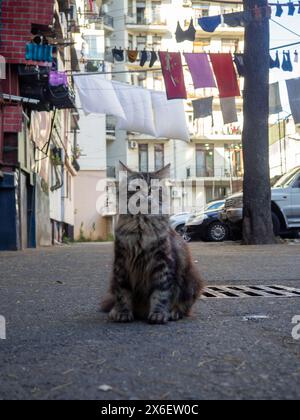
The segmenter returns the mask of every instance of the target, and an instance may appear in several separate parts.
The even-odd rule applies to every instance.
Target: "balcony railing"
[[[201,178],[216,178],[220,179],[229,178],[227,179],[234,178],[242,178],[243,176],[243,172],[241,167],[233,167],[231,168],[223,166],[221,167],[208,168],[203,166],[196,166],[196,177]]]
[[[100,27],[100,26],[104,27],[104,26],[114,29],[114,18],[111,16],[105,13],[100,13],[92,11],[86,10],[84,14],[86,19],[91,23],[94,23]]]
[[[147,26],[151,25],[164,26],[167,24],[167,20],[163,17],[160,9],[158,7],[158,10],[152,11],[148,13],[145,14],[145,16],[141,16],[134,14],[130,14],[126,15],[126,23],[129,25],[138,25]]]

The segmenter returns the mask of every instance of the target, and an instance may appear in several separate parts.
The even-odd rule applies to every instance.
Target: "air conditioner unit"
[[[133,150],[137,149],[138,145],[137,146],[137,142],[133,141],[130,141],[129,143],[129,147],[132,151]]]

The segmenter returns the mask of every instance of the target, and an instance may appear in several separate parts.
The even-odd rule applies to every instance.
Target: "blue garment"
[[[281,17],[284,11],[283,10],[283,6],[282,8],[281,4],[278,3],[276,7],[276,17]]]
[[[199,19],[198,22],[200,26],[204,31],[212,33],[213,32],[214,32],[221,23],[221,15],[217,16],[205,17]]]
[[[289,2],[288,5],[288,15],[290,16],[294,16],[296,9],[296,7],[295,7],[293,2]]]
[[[290,52],[284,52],[284,57],[282,66],[282,70],[286,71],[287,72],[292,72],[293,70],[293,65],[292,65]]]

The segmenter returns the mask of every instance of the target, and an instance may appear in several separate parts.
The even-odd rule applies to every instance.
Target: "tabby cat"
[[[188,315],[192,307],[203,291],[204,283],[193,262],[188,246],[182,238],[169,227],[169,216],[161,214],[154,215],[150,214],[127,214],[120,215],[116,231],[114,269],[109,292],[101,306],[103,311],[109,313],[110,320],[117,322],[132,322],[135,318],[147,320],[153,324],[164,324],[170,321],[176,321]],[[151,202],[151,183],[153,179],[165,180],[170,177],[170,165],[157,172],[151,173],[138,173],[132,171],[121,163],[121,170],[127,172],[127,185],[120,185],[120,188],[128,188],[129,183],[138,180],[146,181],[148,186],[148,201]]]

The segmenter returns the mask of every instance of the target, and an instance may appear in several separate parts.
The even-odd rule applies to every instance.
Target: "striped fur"
[[[172,230],[169,226],[168,216],[136,215],[120,215],[116,231],[114,268],[109,292],[102,304],[102,310],[109,313],[109,318],[116,322],[130,322],[136,319],[145,319],[154,324],[164,324],[170,321],[176,321],[188,315],[193,305],[200,296],[205,285],[192,260],[188,246],[183,239]],[[153,176],[162,176],[162,172],[154,174],[143,174],[144,179],[150,180]],[[131,177],[140,175],[131,173]]]

